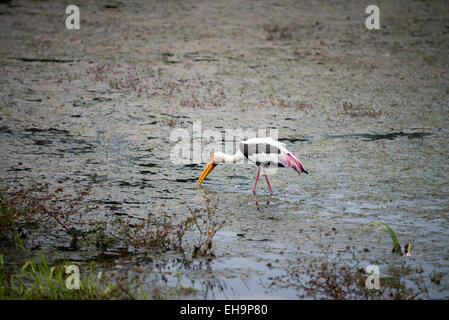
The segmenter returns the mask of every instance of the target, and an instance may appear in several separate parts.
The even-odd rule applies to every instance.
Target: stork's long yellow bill
[[[209,161],[203,170],[202,174],[201,175],[196,183],[198,185],[200,185],[209,173],[215,168],[216,164],[211,160],[209,160]]]

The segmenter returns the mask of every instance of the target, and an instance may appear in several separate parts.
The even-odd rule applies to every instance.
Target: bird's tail
[[[279,162],[283,164],[284,166],[289,167],[290,167],[300,174],[300,173],[305,172],[303,173],[308,174],[301,162],[294,155],[289,152],[290,153],[283,153],[279,154]]]

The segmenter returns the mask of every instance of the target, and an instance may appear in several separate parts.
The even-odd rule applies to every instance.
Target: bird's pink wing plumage
[[[286,167],[290,167],[299,173],[303,172],[307,174],[308,173],[304,168],[302,164],[292,153],[287,150],[281,150],[281,152],[278,156],[279,162]]]

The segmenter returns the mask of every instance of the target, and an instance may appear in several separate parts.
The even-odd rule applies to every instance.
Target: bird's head
[[[214,153],[210,157],[210,159],[203,170],[201,175],[196,183],[197,185],[201,185],[201,184],[206,177],[217,165],[217,160]]]

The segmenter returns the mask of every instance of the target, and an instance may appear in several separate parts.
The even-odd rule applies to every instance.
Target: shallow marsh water
[[[172,253],[160,254],[150,264],[119,256],[105,269],[140,267],[148,273],[148,285],[161,285],[158,275],[165,271],[170,282],[175,284],[180,271],[183,285],[194,288],[193,298],[297,298],[295,289],[270,289],[270,277],[281,275],[300,258],[304,266],[326,258],[332,260],[340,250],[346,262],[380,265],[381,274],[400,261],[423,268],[426,274],[449,272],[448,170],[449,18],[444,2],[409,1],[380,1],[382,30],[368,31],[364,25],[366,3],[355,1],[317,2],[271,1],[167,1],[120,3],[107,9],[104,2],[80,1],[81,30],[69,31],[64,28],[64,3],[18,1],[10,5],[0,4],[1,19],[0,78],[0,174],[4,184],[25,184],[32,180],[46,181],[55,187],[93,186],[89,199],[99,205],[92,215],[99,217],[123,214],[139,218],[163,204],[166,211],[183,215],[188,207],[201,209],[208,198],[218,216],[228,221],[214,239],[214,259],[197,259],[186,265]],[[279,139],[298,156],[310,174],[299,176],[291,170],[282,169],[271,181],[275,194],[269,197],[263,180],[259,182],[257,196],[249,192],[257,169],[250,165],[219,165],[199,189],[195,184],[204,165],[172,165],[170,133],[178,127],[191,131],[194,121],[201,121],[202,130],[278,128]],[[402,245],[412,243],[411,258],[393,255],[388,233],[359,230],[376,219],[393,227]],[[430,293],[431,298],[449,297],[449,283],[446,276]],[[275,25],[287,28],[284,35],[271,31]],[[82,252],[73,254],[71,259],[82,259]]]

